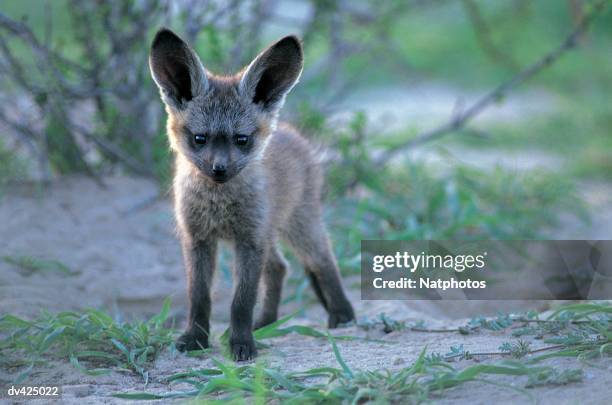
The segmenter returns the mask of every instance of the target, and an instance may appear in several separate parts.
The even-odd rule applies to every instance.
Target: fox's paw
[[[208,348],[208,336],[202,332],[198,333],[193,332],[188,330],[184,333],[176,340],[175,345],[177,349],[181,352],[196,350],[200,350]]]
[[[339,309],[329,311],[328,328],[333,329],[342,326],[351,322],[355,320],[355,315],[353,309],[349,303],[346,306]]]
[[[232,338],[230,341],[230,348],[232,356],[235,361],[244,361],[251,360],[256,357],[257,352],[254,339],[251,336],[250,339],[238,339],[234,341]]]

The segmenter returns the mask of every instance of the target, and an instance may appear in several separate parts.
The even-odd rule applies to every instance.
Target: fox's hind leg
[[[349,322],[355,319],[354,311],[343,289],[339,272],[325,228],[319,215],[302,211],[294,215],[288,237],[289,241],[303,262],[305,270],[311,281],[314,290],[318,298],[329,314],[328,327],[335,328],[340,324]]]
[[[278,310],[281,298],[282,288],[283,282],[286,272],[287,265],[285,260],[275,245],[270,248],[263,271],[264,294],[262,311],[253,329],[257,329],[276,321],[278,317]]]

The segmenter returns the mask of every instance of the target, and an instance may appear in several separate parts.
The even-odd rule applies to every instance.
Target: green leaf
[[[32,362],[26,369],[19,374],[15,380],[15,384],[20,384],[28,377],[32,370],[34,365],[34,362]]]
[[[171,299],[172,298],[168,297],[164,300],[161,311],[150,319],[150,323],[158,327],[162,325],[168,318],[170,312],[171,306]]]
[[[328,334],[328,338],[332,346],[333,351],[337,361],[345,373],[352,378],[353,377],[353,373],[343,359],[340,353],[337,345],[335,341],[333,336],[330,334]]]
[[[53,343],[57,338],[61,336],[65,329],[65,325],[60,327],[54,330],[44,338],[39,348],[39,351],[42,352],[46,351]]]

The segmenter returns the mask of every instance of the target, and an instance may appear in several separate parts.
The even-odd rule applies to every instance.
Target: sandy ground
[[[11,313],[26,317],[36,316],[41,310],[56,311],[89,307],[103,308],[119,319],[145,318],[157,312],[168,295],[173,301],[173,315],[181,326],[185,316],[185,279],[170,204],[167,198],[155,199],[160,192],[153,183],[137,178],[116,177],[105,179],[106,189],[85,178],[64,178],[44,190],[26,186],[17,187],[0,199],[0,255],[25,255],[59,260],[73,271],[71,275],[29,273],[0,260],[0,314]],[[361,341],[343,341],[338,343],[343,356],[350,366],[357,369],[397,369],[410,365],[425,345],[432,352],[448,353],[451,345],[463,344],[467,351],[497,351],[500,344],[511,339],[507,332],[484,331],[467,336],[455,334],[433,334],[404,331],[384,335],[380,332],[365,332],[355,326],[334,333],[379,338],[396,344],[385,344]],[[210,366],[210,360],[189,358],[168,350],[161,355],[150,370],[150,383],[146,388],[140,377],[119,372],[95,377],[85,375],[66,362],[54,362],[33,372],[26,383],[63,385],[66,403],[113,403],[122,401],[107,397],[110,393],[145,390],[159,392],[184,388],[164,383],[165,376],[193,368]],[[340,107],[344,110],[366,110],[372,124],[388,130],[409,125],[415,128],[429,127],[447,119],[458,104],[457,93],[465,103],[479,96],[444,87],[411,86],[407,88],[384,88],[355,94]],[[399,301],[361,301],[359,290],[349,290],[359,318],[373,318],[384,312],[394,319],[408,321],[427,320],[428,326],[435,327],[462,325],[473,316],[531,309],[547,310],[549,304],[540,302],[479,301],[465,302]],[[493,153],[456,148],[443,154],[434,149],[421,148],[405,157],[433,164],[475,163],[480,168],[500,164],[508,169],[519,171],[539,167],[554,170],[565,165],[557,156],[538,151],[514,153]],[[563,368],[585,367],[584,381],[566,386],[537,388],[529,390],[540,403],[606,403],[611,394],[612,366],[609,361],[592,367],[580,364],[574,358],[550,361]],[[260,351],[260,358],[286,371],[337,365],[329,345],[317,339],[294,335],[269,340],[271,347]],[[580,191],[595,219],[588,225],[569,217],[555,235],[559,238],[609,239],[612,228],[612,186],[608,184],[584,183]],[[552,110],[556,101],[546,94],[525,94],[493,107],[480,117],[478,123],[505,122]],[[480,383],[471,383],[448,391],[435,401],[443,403],[513,403],[527,400],[514,391]],[[227,272],[218,271],[213,297],[213,331],[216,337],[227,327],[231,282]],[[325,329],[325,313],[318,305],[310,305],[302,316],[291,322]],[[13,370],[0,370],[0,386],[13,380]],[[280,310],[282,314],[292,313],[294,307],[287,305]],[[511,382],[520,388],[525,381],[517,377]],[[473,364],[474,359],[456,363],[459,367]],[[214,338],[215,355],[219,357],[219,342]],[[532,348],[540,347],[543,343],[535,341]],[[480,358],[485,362],[499,359]],[[497,377],[496,382],[510,381]]]
[[[185,308],[184,278],[178,243],[175,237],[170,203],[164,198],[144,207],[142,203],[159,193],[156,186],[145,180],[122,177],[106,178],[107,188],[102,189],[86,178],[66,178],[43,191],[22,185],[0,201],[0,255],[27,255],[60,260],[75,272],[71,275],[29,273],[0,261],[0,313],[13,313],[28,317],[35,316],[41,310],[55,311],[88,307],[104,308],[122,319],[149,316],[158,311],[165,296],[172,296],[174,314],[180,324],[184,320]],[[367,332],[351,326],[335,333],[379,338],[396,344],[385,344],[362,341],[339,342],[340,350],[349,365],[357,369],[397,369],[409,365],[426,344],[429,351],[447,353],[452,345],[463,344],[468,351],[497,351],[500,344],[511,339],[507,333],[487,331],[467,336],[456,334],[434,334],[405,331],[384,335],[380,332]],[[548,304],[539,302],[491,302],[361,301],[358,290],[351,290],[350,295],[359,317],[373,318],[383,312],[396,319],[409,321],[426,320],[431,327],[461,325],[474,315],[494,315],[498,310],[517,311],[535,308],[545,310]],[[32,373],[27,383],[61,384],[64,388],[64,400],[73,403],[91,402],[110,403],[121,401],[107,397],[110,393],[146,389],[140,377],[119,372],[97,377],[86,376],[67,363],[55,362]],[[537,388],[529,391],[542,403],[605,403],[610,396],[609,386],[612,382],[612,363],[600,361],[599,368],[582,365],[572,358],[553,361],[562,367],[586,367],[584,381],[566,386]],[[294,335],[269,340],[271,348],[261,350],[259,357],[284,370],[304,370],[314,367],[337,366],[329,345],[317,339]],[[494,397],[499,404],[526,400],[514,391],[480,383],[466,385],[449,391],[438,400],[443,402],[488,403]],[[183,370],[210,365],[210,360],[189,358],[167,351],[153,365],[148,390],[156,392],[182,388],[163,383],[163,377]],[[219,271],[214,294],[213,329],[217,337],[227,325],[231,284],[227,277]],[[324,329],[325,317],[319,305],[313,305],[292,322]],[[611,208],[612,192],[592,202]],[[0,370],[0,381],[11,381],[10,370]],[[281,314],[291,313],[292,307],[284,306]],[[464,360],[458,366],[473,364],[473,360]],[[514,383],[521,387],[524,381],[517,378]],[[533,349],[544,344],[534,340]],[[219,343],[215,340],[213,344],[218,355]]]

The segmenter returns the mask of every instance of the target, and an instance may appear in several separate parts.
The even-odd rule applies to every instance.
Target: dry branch
[[[180,4],[164,0],[89,2],[70,0],[65,12],[69,16],[73,43],[70,50],[55,43],[52,39],[54,24],[50,0],[43,3],[47,9],[43,23],[43,37],[39,37],[27,21],[12,18],[0,11],[0,72],[5,80],[12,83],[12,97],[26,97],[34,102],[40,112],[41,128],[26,128],[27,124],[8,120],[0,113],[0,120],[12,128],[15,137],[28,137],[37,154],[51,163],[52,168],[60,172],[79,171],[94,173],[78,141],[85,139],[104,157],[101,163],[119,164],[134,173],[151,176],[153,164],[152,142],[162,130],[161,107],[147,68],[147,47],[151,30],[162,25],[182,24],[187,41],[195,44],[201,34],[208,35],[211,47],[215,48],[209,64],[221,70],[233,70],[253,56],[261,46],[266,22],[281,18],[274,13],[278,0],[255,0],[246,8],[237,0],[219,3],[211,1],[188,0]],[[341,76],[338,70],[346,59],[360,53],[375,55],[382,53],[395,54],[390,49],[396,46],[388,37],[389,24],[380,25],[380,21],[394,21],[413,4],[425,3],[421,1],[395,2],[384,6],[371,0],[357,6],[352,2],[344,0],[327,4],[312,0],[312,18],[289,22],[291,31],[298,29],[306,41],[316,33],[328,34],[328,49],[318,65],[311,65],[301,80],[327,78],[330,83],[323,105],[332,103],[353,87],[351,79]],[[354,27],[360,29],[370,27],[375,33],[369,40],[357,41],[349,34]],[[219,32],[235,45],[224,59],[221,53]],[[72,148],[63,147],[62,142],[47,142],[55,136],[65,136]],[[56,134],[49,124],[55,125],[66,133]],[[27,57],[16,49],[27,50]],[[68,148],[76,153],[66,153]]]
[[[564,54],[578,45],[580,37],[586,32],[596,17],[601,14],[608,4],[610,0],[600,0],[593,5],[591,10],[586,14],[573,30],[560,44],[531,65],[525,68],[508,80],[491,90],[467,108],[456,112],[449,121],[438,127],[421,133],[392,149],[387,150],[379,155],[374,161],[375,166],[383,166],[393,157],[414,147],[440,138],[461,129],[472,119],[480,114],[493,103],[502,98],[513,89],[553,64]]]

